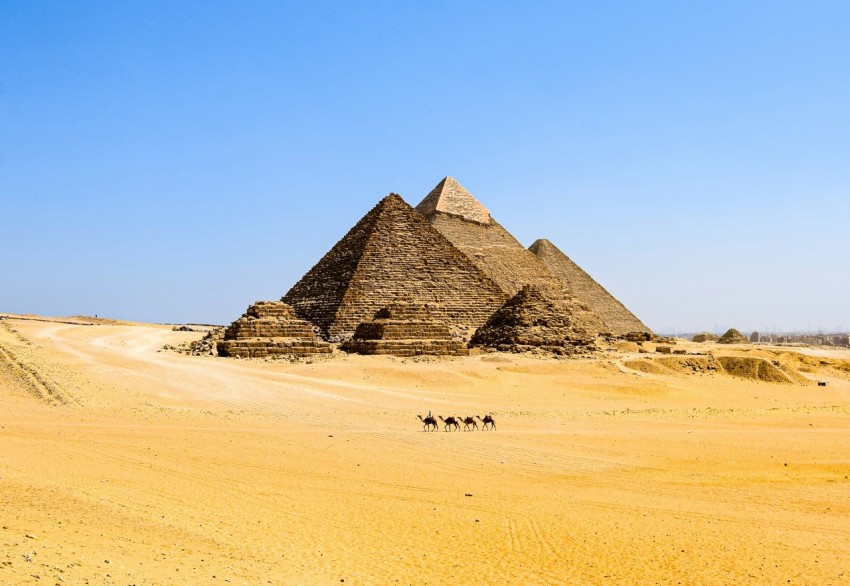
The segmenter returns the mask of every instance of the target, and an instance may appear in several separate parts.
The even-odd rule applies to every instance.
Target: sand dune
[[[160,326],[107,321],[15,319],[0,320],[0,584],[42,584],[454,584],[464,581],[489,584],[779,584],[842,584],[850,579],[850,352],[685,344],[689,351],[768,361],[770,368],[745,360],[729,373],[692,367],[707,357],[650,358],[627,347],[594,358],[559,361],[503,354],[425,361],[353,356],[308,364],[192,357],[160,350],[201,336]],[[495,416],[497,431],[424,433],[416,414]]]

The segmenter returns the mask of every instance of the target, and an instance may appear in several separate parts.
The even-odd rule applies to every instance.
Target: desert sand
[[[555,360],[526,355],[490,354],[435,360],[350,356],[312,363],[269,362],[189,356],[160,349],[199,338],[199,332],[174,332],[170,327],[78,318],[56,319],[10,316],[0,322],[0,583],[7,584],[496,584],[845,584],[850,576],[850,352],[837,350],[677,344],[691,352],[773,360],[793,382],[769,382],[692,368],[696,358],[638,354],[633,344],[589,358]],[[496,431],[424,432],[416,415],[494,415]]]

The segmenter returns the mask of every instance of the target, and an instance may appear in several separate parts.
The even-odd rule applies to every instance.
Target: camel
[[[457,432],[460,429],[458,420],[454,417],[451,416],[445,419],[441,416],[438,418],[445,424],[444,431],[448,431],[449,427],[453,426]]]
[[[428,431],[432,426],[435,432],[438,428],[438,424],[436,420],[433,416],[428,416],[424,418],[420,415],[417,416],[423,423],[423,431]]]
[[[494,431],[496,428],[495,421],[491,415],[485,415],[483,419],[479,416],[475,416],[483,422],[482,429],[486,430],[489,424]]]
[[[464,431],[471,427],[470,426],[474,429],[478,429],[478,426],[474,418],[468,416],[459,420],[464,423]]]

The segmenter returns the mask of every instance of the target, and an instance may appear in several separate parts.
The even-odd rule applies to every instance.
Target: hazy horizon
[[[414,207],[445,174],[456,178],[526,247],[539,237],[551,240],[653,330],[663,333],[709,331],[847,331],[850,327],[847,293],[850,288],[850,139],[850,5],[842,2],[573,3],[542,2],[527,6],[500,2],[259,3],[202,5],[27,2],[0,4],[0,202],[3,214],[4,283],[0,286],[0,312],[61,316],[79,314],[164,323],[230,323],[257,299],[278,299],[384,196],[395,191]]]

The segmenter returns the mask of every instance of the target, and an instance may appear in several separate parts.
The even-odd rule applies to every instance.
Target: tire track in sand
[[[16,343],[12,344],[7,341],[0,341],[0,367],[7,371],[12,378],[18,381],[28,394],[49,404],[57,404],[66,405],[72,402],[71,398],[54,382],[34,365],[38,363],[30,357],[22,357],[21,354],[31,354],[30,350],[24,347],[30,342],[4,322],[1,327],[9,335],[3,337],[13,337]]]

